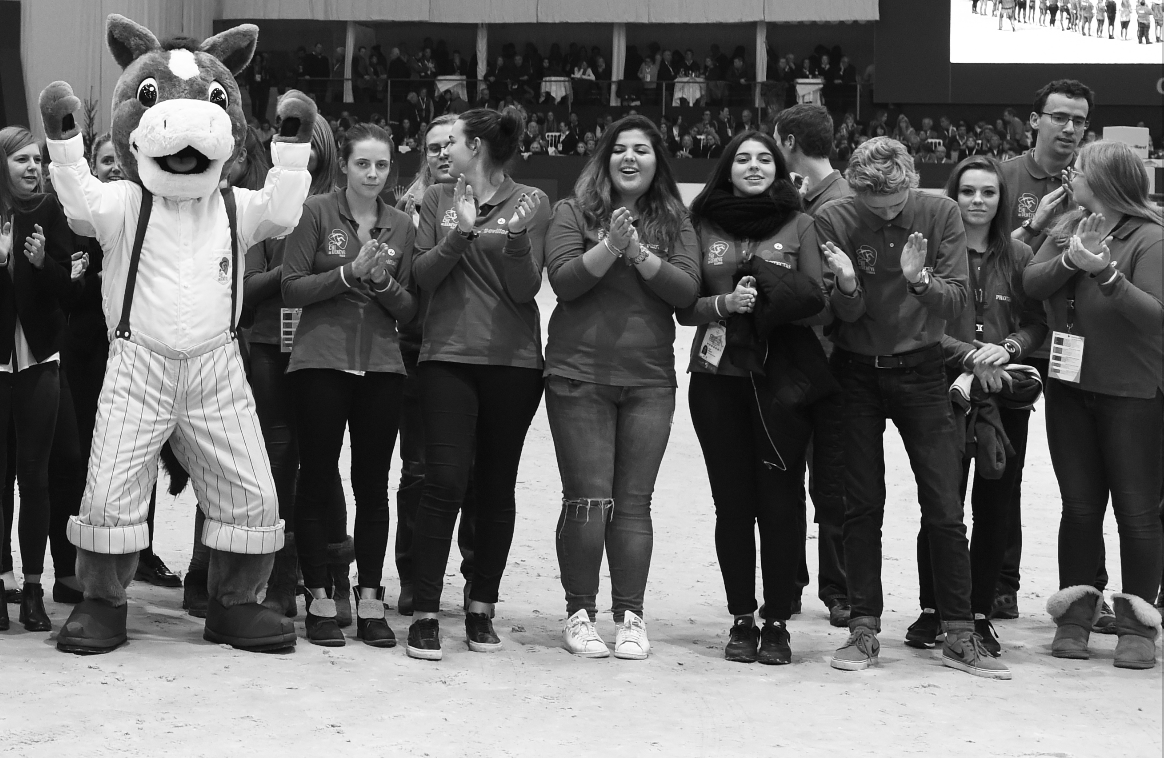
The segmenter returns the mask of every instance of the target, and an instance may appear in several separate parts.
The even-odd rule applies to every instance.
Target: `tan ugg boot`
[[[1058,627],[1052,645],[1052,655],[1057,658],[1078,659],[1088,659],[1090,655],[1088,648],[1089,637],[1102,603],[1102,594],[1092,586],[1080,585],[1065,588],[1053,594],[1047,601],[1047,611]]]
[[[1161,613],[1144,599],[1134,595],[1123,593],[1118,593],[1113,596],[1113,606],[1116,617],[1116,632],[1119,638],[1115,651],[1114,666],[1118,668],[1137,669],[1150,669],[1156,666],[1157,645],[1156,640],[1161,631]]]

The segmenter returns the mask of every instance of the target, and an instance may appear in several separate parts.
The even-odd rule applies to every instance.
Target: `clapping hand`
[[[901,254],[900,262],[903,275],[909,283],[916,283],[924,267],[928,251],[928,240],[919,232],[914,232],[909,237]]]
[[[12,223],[9,221],[4,223],[0,230],[0,265],[6,265],[12,245]]]
[[[26,238],[24,247],[25,255],[33,266],[39,269],[43,268],[45,252],[45,238],[43,232],[43,228],[38,224],[34,224],[34,233]]]
[[[757,295],[757,291],[755,287],[755,278],[751,276],[743,276],[736,286],[734,291],[726,296],[725,301],[726,308],[729,313],[751,313],[754,307]]]
[[[80,279],[85,273],[89,264],[89,257],[87,253],[79,251],[71,255],[71,272],[70,277],[73,282]]]
[[[473,189],[466,181],[463,174],[457,181],[454,189],[453,206],[457,216],[459,229],[466,233],[471,232],[476,222],[477,212],[477,204]]]
[[[1067,254],[1069,261],[1077,267],[1092,273],[1100,271],[1110,264],[1110,251],[1108,246],[1112,239],[1110,235],[1102,236],[1099,230],[1103,228],[1105,219],[1102,214],[1091,214],[1080,221],[1076,228],[1075,233],[1069,240]]]
[[[519,198],[514,214],[507,223],[507,227],[510,233],[519,234],[527,230],[541,204],[540,195],[523,193]]]
[[[826,264],[835,277],[841,292],[850,296],[857,288],[857,282],[851,260],[847,254],[834,243],[829,241],[820,246]]]
[[[630,211],[623,206],[613,211],[609,227],[608,239],[611,246],[618,252],[624,252],[630,242],[634,230],[633,217]]]
[[[1038,230],[1046,230],[1059,211],[1060,207],[1070,201],[1069,180],[1064,172],[1063,185],[1044,196],[1039,202],[1031,222]]]
[[[352,272],[358,279],[364,279],[368,278],[373,269],[380,265],[381,251],[381,245],[373,239],[363,244],[356,258],[351,262]]]

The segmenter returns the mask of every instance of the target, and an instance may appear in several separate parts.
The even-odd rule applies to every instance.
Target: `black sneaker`
[[[921,649],[932,649],[937,642],[937,638],[943,633],[939,616],[937,612],[931,609],[924,609],[917,620],[907,629],[906,638],[906,645]]]
[[[751,618],[744,617],[736,620],[729,632],[729,641],[725,649],[725,660],[744,663],[754,663],[757,659],[757,650],[760,637],[760,633]]]
[[[989,616],[990,620],[1012,620],[1019,618],[1019,613],[1016,594],[1012,593],[1000,593],[995,596]]]
[[[980,636],[983,649],[993,657],[1000,657],[1002,649],[990,619],[975,619],[974,623],[975,627],[975,632]]]
[[[1116,634],[1117,630],[1116,625],[1116,618],[1113,610],[1106,600],[1102,600],[1100,604],[1099,612],[1098,616],[1093,625],[1092,632],[1102,634]]]
[[[829,616],[830,624],[835,627],[847,628],[851,615],[851,607],[845,597],[833,597],[826,600],[826,606],[829,611]]]
[[[426,660],[441,660],[443,655],[440,642],[439,631],[439,620],[432,618],[424,618],[414,621],[409,628],[406,646],[406,653],[409,657]]]
[[[772,665],[785,665],[791,662],[790,636],[785,623],[778,621],[767,621],[760,632],[760,644],[757,659],[761,664]]]
[[[148,553],[141,553],[134,577],[135,581],[143,581],[160,587],[177,588],[182,586],[182,580],[170,570],[156,554]]]
[[[209,596],[207,587],[208,577],[208,570],[188,570],[183,581],[184,589],[182,607],[192,616],[198,618],[206,618],[208,613]]]
[[[502,645],[501,641],[494,631],[492,622],[488,614],[467,612],[465,618],[465,624],[467,643],[470,650],[476,652],[493,652],[501,649]]]

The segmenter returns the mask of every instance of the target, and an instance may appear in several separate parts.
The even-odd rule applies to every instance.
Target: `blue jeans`
[[[650,510],[654,485],[668,441],[675,404],[674,387],[618,387],[551,376],[546,380],[547,411],[563,485],[563,504],[556,531],[556,547],[569,616],[583,608],[595,619],[600,568],[605,547],[611,578],[612,605],[615,622],[621,622],[628,609],[641,617],[653,545],[653,531]]]
[[[1161,579],[1161,533],[1160,510],[1164,397],[1159,393],[1152,399],[1130,398],[1085,391],[1051,378],[1046,386],[1046,419],[1049,451],[1062,496],[1062,513],[1058,543],[1060,587],[1092,584],[1101,558],[1103,520],[1110,496],[1119,531],[1123,590],[1154,604]]]
[[[971,581],[969,552],[960,487],[963,434],[956,421],[948,396],[946,373],[939,356],[910,369],[880,369],[853,361],[848,352],[837,349],[830,360],[845,396],[846,517],[844,527],[844,547],[852,617],[882,617],[883,593],[881,580],[882,530],[886,496],[883,437],[887,420],[892,420],[901,435],[917,484],[922,524],[929,536],[937,608],[945,621],[969,621],[973,618],[970,605]]]

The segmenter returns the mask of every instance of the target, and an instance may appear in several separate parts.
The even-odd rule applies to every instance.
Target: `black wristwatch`
[[[1043,232],[1034,226],[1033,217],[1023,222],[1021,226],[1024,229],[1033,236],[1040,236]]]
[[[467,232],[462,231],[459,226],[456,229],[456,233],[458,234],[468,241],[474,240],[480,236],[480,232],[478,232],[475,228]]]

